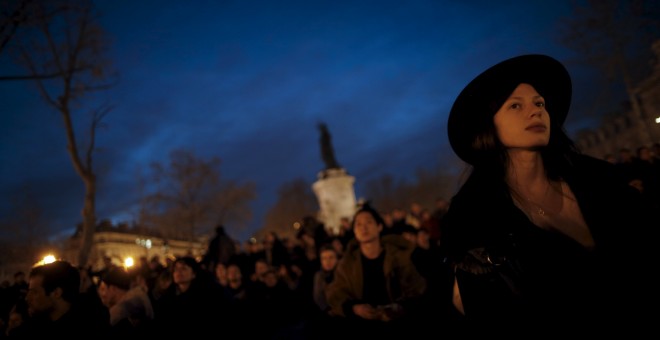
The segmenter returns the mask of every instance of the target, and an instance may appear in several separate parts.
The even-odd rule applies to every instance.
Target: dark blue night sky
[[[451,104],[464,85],[485,68],[505,58],[528,53],[547,53],[564,62],[575,77],[575,99],[568,128],[569,133],[591,122],[580,118],[581,107],[587,106],[588,93],[580,87],[592,81],[587,70],[576,69],[574,53],[560,46],[557,32],[560,19],[570,13],[567,1],[146,1],[98,1],[103,26],[112,40],[111,61],[120,75],[119,83],[101,96],[116,108],[106,117],[106,128],[99,132],[96,165],[99,174],[98,217],[129,221],[135,217],[138,189],[137,178],[154,161],[166,162],[170,150],[182,148],[192,150],[202,157],[221,157],[223,176],[242,182],[256,182],[258,197],[252,205],[254,218],[246,230],[229,233],[242,241],[263,224],[264,213],[275,203],[277,189],[284,183],[300,177],[312,183],[324,165],[319,151],[317,123],[327,122],[338,162],[355,176],[358,198],[366,181],[386,174],[410,179],[418,168],[435,167],[440,159],[450,167],[460,166],[448,145],[445,126]],[[80,219],[83,189],[66,152],[66,142],[59,114],[42,102],[32,82],[0,82],[1,117],[0,134],[0,193],[4,202],[26,183],[37,189],[39,201],[54,232],[68,234]],[[5,56],[1,56],[0,72],[17,72]]]

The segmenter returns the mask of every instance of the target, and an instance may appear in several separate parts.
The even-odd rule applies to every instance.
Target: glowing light
[[[47,264],[55,262],[56,260],[55,256],[49,254],[44,257],[42,261],[45,264]]]
[[[137,238],[135,241],[136,244],[140,246],[142,246],[148,249],[151,249],[152,247],[152,241],[149,239],[143,239]]]
[[[33,267],[35,267],[51,263],[55,262],[57,260],[55,256],[50,254],[49,254],[45,256],[39,261],[34,264]]]
[[[301,224],[299,222],[295,222],[293,223],[293,227],[295,230],[299,230],[301,228]]]
[[[132,257],[128,257],[124,259],[124,266],[125,268],[129,268],[133,266],[134,264],[134,259]]]
[[[659,123],[660,125],[660,117],[656,117],[658,118],[655,118],[655,123]]]

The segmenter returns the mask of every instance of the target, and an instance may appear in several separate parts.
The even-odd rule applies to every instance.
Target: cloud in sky
[[[248,229],[232,235],[242,241],[263,224],[264,212],[275,203],[277,189],[284,183],[300,177],[312,183],[323,166],[315,124],[326,121],[330,131],[337,159],[356,179],[357,195],[365,180],[387,174],[410,179],[418,168],[433,166],[443,157],[454,163],[445,132],[446,117],[454,99],[466,83],[487,67],[503,59],[523,53],[547,53],[563,61],[572,54],[557,44],[556,29],[560,18],[568,13],[568,1],[527,2],[387,1],[201,1],[164,3],[160,1],[97,1],[103,24],[113,44],[109,56],[120,75],[119,83],[101,96],[114,107],[98,136],[99,153],[96,159],[100,177],[98,212],[99,218],[129,218],[138,191],[136,179],[153,161],[165,162],[171,149],[191,149],[203,157],[221,157],[223,175],[241,182],[256,182],[259,197],[252,206],[256,216]],[[0,97],[3,101],[0,151],[1,169],[0,195],[7,198],[25,182],[37,186],[54,232],[72,228],[80,219],[82,184],[75,174],[66,153],[66,142],[58,113],[41,102],[32,83],[0,82]],[[3,58],[0,72],[16,72]]]

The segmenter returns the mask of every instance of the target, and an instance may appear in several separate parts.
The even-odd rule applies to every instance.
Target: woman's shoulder
[[[503,181],[499,181],[490,177],[473,174],[461,187],[456,194],[452,197],[448,211],[443,220],[443,224],[446,219],[451,219],[459,215],[461,219],[481,219],[486,215],[494,213],[498,211],[502,211],[504,205],[512,203],[506,185]]]
[[[581,154],[573,154],[570,158],[573,171],[572,172],[577,178],[578,180],[588,182],[613,183],[617,183],[620,185],[627,184],[624,175],[619,167],[607,161],[589,155]]]

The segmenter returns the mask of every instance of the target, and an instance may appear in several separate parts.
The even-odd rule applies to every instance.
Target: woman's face
[[[548,145],[550,134],[550,118],[545,106],[545,100],[531,85],[523,83],[518,85],[494,116],[494,123],[498,137],[502,144],[509,149],[532,149]]]

